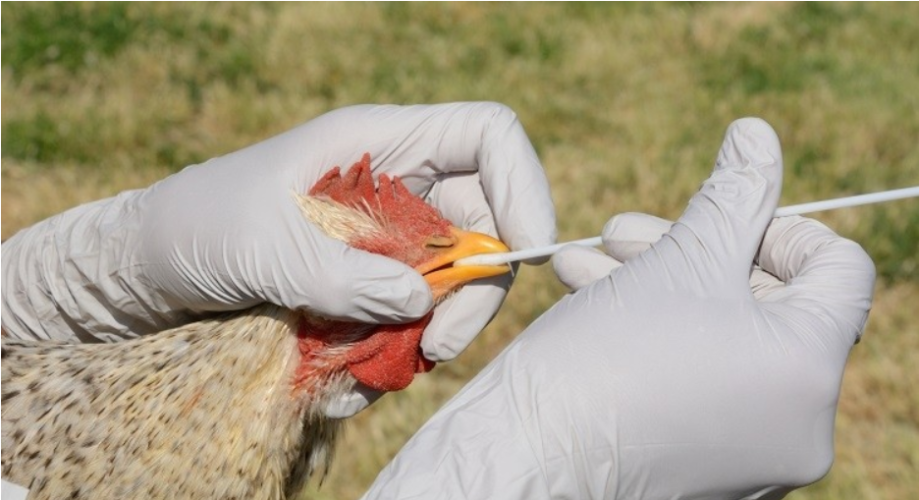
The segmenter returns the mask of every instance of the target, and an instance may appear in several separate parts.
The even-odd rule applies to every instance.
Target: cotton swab
[[[913,197],[919,197],[919,186],[833,199],[781,207],[776,210],[774,217],[783,217],[839,208],[851,207],[874,203],[878,203]],[[560,243],[548,246],[510,252],[475,255],[457,260],[453,266],[488,265],[499,265],[522,260],[552,255],[566,245],[597,246],[602,245],[602,237],[589,238]]]

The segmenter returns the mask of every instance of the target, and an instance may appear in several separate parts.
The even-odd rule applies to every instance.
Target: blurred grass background
[[[149,184],[185,166],[256,142],[332,109],[356,103],[427,103],[462,100],[495,100],[515,108],[543,161],[553,188],[562,240],[596,235],[608,216],[621,211],[643,211],[674,219],[709,172],[726,126],[738,116],[759,115],[774,125],[784,145],[786,171],[782,205],[919,184],[919,4],[360,4],[27,4],[2,3],[2,237],[71,206]],[[814,216],[868,249],[880,271],[875,304],[863,342],[853,350],[846,372],[837,422],[835,466],[825,480],[791,495],[795,499],[907,499],[919,489],[919,397],[915,389],[919,364],[919,202],[914,200],[824,213]],[[305,491],[304,498],[356,498],[411,434],[530,322],[565,292],[547,267],[525,268],[499,316],[466,353],[353,419],[330,477]]]

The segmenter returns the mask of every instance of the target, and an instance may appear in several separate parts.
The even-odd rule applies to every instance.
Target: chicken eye
[[[454,238],[445,236],[431,236],[425,243],[426,248],[434,250],[438,249],[447,248],[454,246],[456,242]]]

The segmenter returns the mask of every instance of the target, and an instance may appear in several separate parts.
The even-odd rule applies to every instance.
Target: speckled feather
[[[316,390],[292,392],[290,383],[300,362],[297,347],[298,314],[273,306],[260,306],[241,315],[200,322],[155,335],[113,344],[66,345],[61,343],[3,340],[2,431],[3,476],[32,490],[29,499],[80,498],[283,498],[299,489],[309,473],[328,464],[340,423],[315,411],[327,400],[350,388],[354,380],[343,371],[329,373],[327,378],[311,380]]]
[[[338,322],[267,305],[112,345],[2,339],[2,477],[31,489],[29,499],[188,498],[191,499],[286,499],[300,490],[311,473],[328,469],[341,422],[322,415],[326,403],[351,390],[356,382],[347,366],[347,357],[361,341],[374,338],[374,326]],[[305,217],[318,225],[328,234],[356,246],[377,246],[375,238],[393,229],[393,220],[412,212],[390,207],[396,201],[424,205],[398,183],[382,177],[379,197],[374,192],[367,155],[343,178],[336,169],[324,177],[306,197],[297,197]],[[412,266],[419,255],[402,255],[387,246],[365,249],[399,258]],[[415,323],[408,338],[419,338],[425,323]],[[397,228],[415,232],[419,226],[396,221]],[[395,382],[408,385],[414,367]],[[437,221],[437,232],[447,223]]]

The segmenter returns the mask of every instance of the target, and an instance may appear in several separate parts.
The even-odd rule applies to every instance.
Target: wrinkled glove
[[[3,329],[17,338],[69,339],[75,336],[82,341],[115,341],[178,326],[215,312],[245,309],[265,301],[334,318],[383,323],[405,322],[420,317],[433,307],[430,291],[422,276],[399,262],[350,248],[307,223],[293,200],[294,193],[304,193],[326,172],[336,165],[349,166],[369,151],[374,173],[401,177],[410,190],[425,197],[458,226],[498,236],[513,249],[544,245],[555,239],[554,212],[545,175],[524,130],[510,109],[496,103],[458,103],[426,106],[354,106],[330,112],[292,130],[236,152],[188,168],[148,188],[77,207],[20,232],[3,245]],[[511,282],[506,277],[467,286],[439,307],[422,340],[424,355],[434,361],[450,360],[461,352],[496,313]],[[367,398],[355,393],[356,400],[337,411],[344,416],[366,406]]]
[[[677,223],[630,214],[614,218],[604,231],[604,243],[616,259],[585,249],[567,249],[553,261],[561,279],[578,289],[545,313],[421,429],[379,476],[366,498],[644,498],[780,498],[794,488],[816,481],[826,473],[833,460],[833,426],[845,359],[865,325],[872,298],[875,268],[863,249],[812,220],[796,217],[773,219],[781,184],[781,150],[773,130],[760,119],[743,119],[730,126],[713,172]]]

